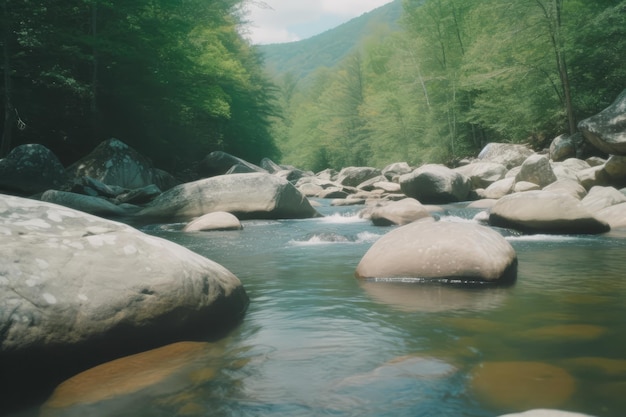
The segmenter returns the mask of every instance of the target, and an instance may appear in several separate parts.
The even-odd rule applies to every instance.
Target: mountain
[[[402,12],[402,0],[394,0],[394,1],[351,20],[335,28],[310,38],[295,42],[277,44],[261,45],[257,46],[264,57],[267,71],[272,75],[277,76],[290,72],[298,79],[305,77],[319,67],[332,67],[338,63],[374,31],[386,27],[394,30],[399,28],[398,22]]]

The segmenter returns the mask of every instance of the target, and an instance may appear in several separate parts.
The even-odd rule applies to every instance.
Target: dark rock
[[[620,155],[626,156],[626,90],[624,90],[612,104],[601,112],[589,118],[582,121],[577,126],[587,140],[594,146],[607,154]]]
[[[0,190],[4,190],[12,193],[23,195],[32,195],[53,188],[59,188],[68,180],[64,168],[58,159],[50,150],[43,146],[38,144],[28,144],[19,146],[13,149],[6,157],[0,160]]]

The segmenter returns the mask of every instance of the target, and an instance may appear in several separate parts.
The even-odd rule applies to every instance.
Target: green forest
[[[264,157],[314,171],[353,165],[381,166],[403,160],[415,165],[425,162],[448,162],[475,153],[489,141],[528,143],[541,148],[558,134],[576,131],[576,122],[607,107],[626,86],[626,1],[538,0],[403,0],[399,23],[367,26],[367,33],[332,66],[320,67],[310,72],[269,71],[260,49],[247,41],[240,28],[245,27],[244,0],[1,0],[2,135],[0,157],[22,143],[40,143],[51,149],[65,165],[78,160],[103,140],[114,136],[151,158],[157,166],[176,173],[214,150],[222,150],[257,164]],[[338,44],[346,37],[338,34],[334,42]]]

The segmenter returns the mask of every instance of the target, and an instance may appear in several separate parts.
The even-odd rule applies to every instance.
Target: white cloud
[[[393,0],[295,0],[266,0],[250,2],[247,8],[249,24],[242,30],[253,44],[289,42],[306,38],[325,31],[362,14],[388,3]]]

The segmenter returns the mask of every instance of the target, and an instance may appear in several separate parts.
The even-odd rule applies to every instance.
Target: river
[[[327,201],[319,200],[324,218],[303,220],[245,221],[243,231],[200,233],[183,233],[177,224],[144,226],[142,230],[178,243],[227,267],[241,279],[252,301],[244,321],[185,371],[154,386],[93,404],[70,407],[50,415],[131,416],[407,416],[490,416],[536,408],[556,408],[604,417],[623,416],[626,405],[626,233],[613,232],[602,236],[525,236],[503,231],[519,256],[518,282],[507,288],[458,289],[438,286],[361,282],[354,277],[355,267],[370,245],[391,228],[379,228],[357,216],[359,207],[330,207]],[[440,216],[442,221],[470,221],[477,211],[451,204]]]

